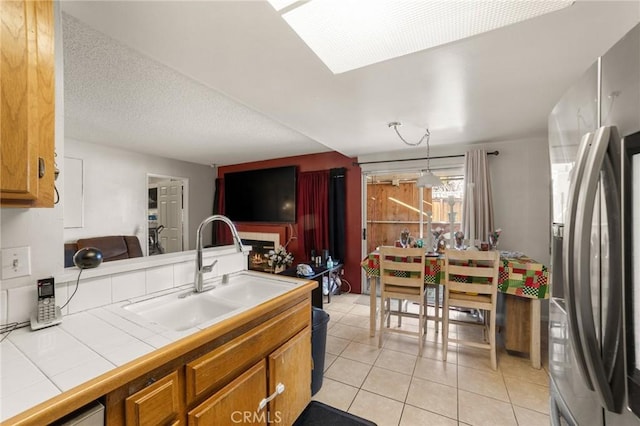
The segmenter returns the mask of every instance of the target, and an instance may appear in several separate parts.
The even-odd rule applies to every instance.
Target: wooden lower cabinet
[[[267,390],[266,362],[264,359],[204,402],[188,413],[188,426],[204,426],[221,424],[267,425],[266,410],[257,410],[258,404],[264,397]]]
[[[166,363],[105,395],[107,426],[180,425],[204,426],[209,425],[291,425],[311,400],[311,296],[277,314],[255,319],[252,326],[221,336],[210,342],[204,341],[200,347],[176,358],[167,358]],[[284,390],[271,398],[280,384],[284,386]]]
[[[222,389],[188,413],[188,426],[220,425],[224,424],[263,425],[270,424],[291,425],[302,412],[311,399],[311,334],[308,327],[267,356],[267,360],[262,360]],[[279,386],[283,391],[278,393]],[[260,405],[263,400],[266,404]]]
[[[126,424],[131,426],[154,425],[175,425],[180,424],[179,417],[182,411],[182,393],[180,381],[177,372],[173,372],[130,396],[125,401]]]
[[[310,329],[306,329],[268,356],[269,380],[269,395],[273,395],[278,384],[282,383],[285,387],[284,392],[273,399],[269,404],[270,419],[274,424],[291,425],[303,411],[311,399],[311,371],[312,367],[311,354],[311,334]]]

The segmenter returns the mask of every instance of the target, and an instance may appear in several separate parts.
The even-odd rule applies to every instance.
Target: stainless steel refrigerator
[[[549,135],[552,181],[552,283],[549,316],[550,411],[552,424],[587,425],[640,425],[640,24],[595,62],[558,102],[549,117]]]

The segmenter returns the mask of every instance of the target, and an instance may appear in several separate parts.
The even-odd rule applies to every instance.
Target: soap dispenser
[[[333,261],[331,257],[332,256],[328,256],[326,264],[327,268],[331,269],[332,267],[333,269]]]

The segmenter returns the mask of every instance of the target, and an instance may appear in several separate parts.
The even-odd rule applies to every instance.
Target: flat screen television
[[[297,170],[296,166],[281,167],[228,173],[224,174],[225,199],[224,209],[225,215],[235,222],[260,222],[283,223],[296,223],[296,184]]]

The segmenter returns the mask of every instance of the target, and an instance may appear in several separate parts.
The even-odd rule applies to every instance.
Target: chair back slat
[[[500,260],[500,256],[498,251],[473,251],[445,250],[445,280],[444,284],[454,291],[460,291],[472,293],[489,294],[493,295],[497,294]]]
[[[494,272],[492,266],[486,266],[456,265],[448,264],[448,273],[452,275],[466,276],[473,277],[483,277],[488,278],[493,277]]]
[[[387,246],[383,246],[379,248],[380,264],[380,278],[381,288],[385,285],[389,285],[411,287],[420,287],[424,286],[425,263],[425,250],[422,248],[402,248]]]

